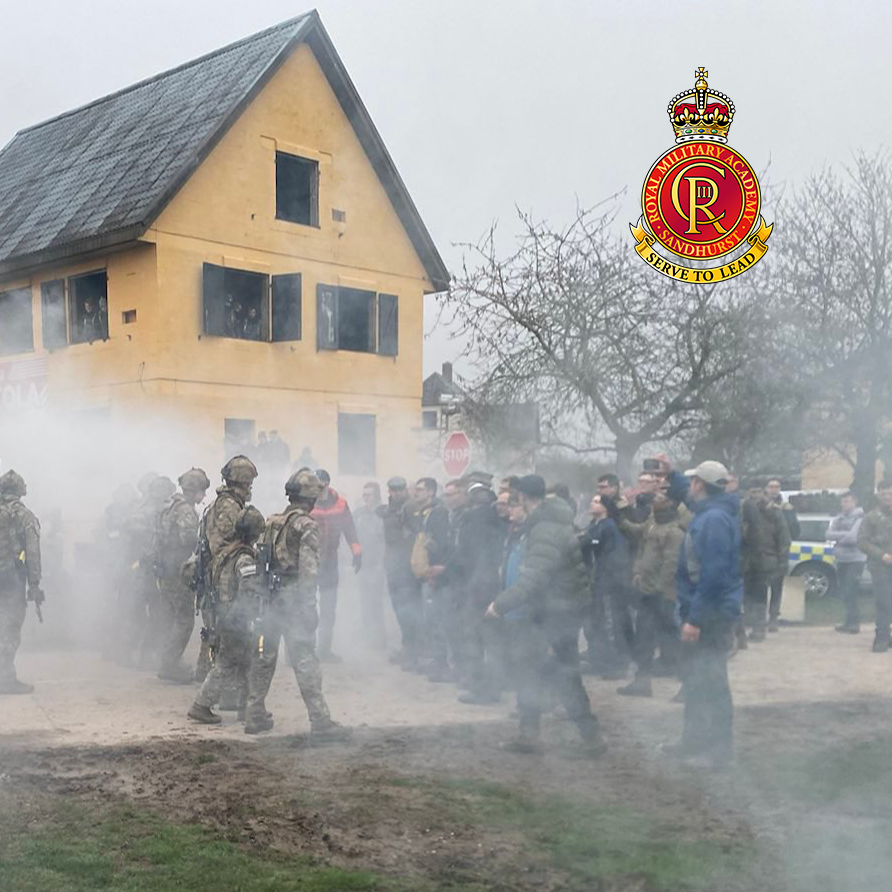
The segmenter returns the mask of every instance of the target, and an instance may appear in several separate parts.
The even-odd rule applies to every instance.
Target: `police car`
[[[800,535],[790,546],[788,571],[790,576],[804,577],[806,598],[821,598],[832,594],[836,586],[837,576],[832,542],[828,542],[826,536],[832,516],[828,514],[799,514]]]

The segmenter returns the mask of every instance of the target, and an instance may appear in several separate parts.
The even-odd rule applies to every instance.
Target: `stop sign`
[[[451,477],[460,477],[468,470],[471,460],[471,442],[465,433],[460,431],[450,434],[445,443],[443,453],[443,463],[447,475]]]

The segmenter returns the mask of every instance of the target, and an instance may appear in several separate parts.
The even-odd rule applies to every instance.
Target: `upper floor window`
[[[301,340],[301,275],[296,273],[272,276],[250,271],[227,268],[205,263],[203,267],[203,333],[216,336],[259,341],[282,341]]]
[[[319,284],[317,288],[317,349],[378,353],[380,355],[394,356],[398,355],[398,296],[388,294],[377,294],[372,291]]]
[[[71,343],[91,343],[97,340],[108,340],[107,273],[103,270],[70,278],[68,307],[70,339]]]
[[[22,288],[0,293],[0,355],[6,355],[29,352],[34,349],[33,336],[32,297],[30,288]]]
[[[280,152],[276,152],[276,218],[282,220],[312,226],[319,226],[318,199],[319,166],[316,161]]]

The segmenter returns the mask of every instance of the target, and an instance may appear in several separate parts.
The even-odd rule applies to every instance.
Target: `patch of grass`
[[[419,788],[445,809],[452,820],[475,823],[484,827],[518,830],[530,844],[530,849],[569,877],[575,889],[601,888],[605,882],[625,881],[664,892],[734,888],[753,863],[753,846],[735,841],[686,839],[679,830],[631,810],[556,794],[533,796],[493,782],[453,780],[436,781],[425,778],[393,778],[393,785]]]
[[[317,864],[309,859],[284,858],[271,853],[258,854],[242,851],[199,826],[178,824],[132,808],[115,808],[99,815],[54,803],[52,815],[28,818],[21,814],[0,817],[0,888],[5,892],[128,892],[217,892],[222,889],[238,892],[396,892],[404,887],[376,874],[363,871],[347,871]]]
[[[218,761],[216,756],[209,754],[202,754],[196,757],[195,762],[196,766],[201,766],[214,763]]]

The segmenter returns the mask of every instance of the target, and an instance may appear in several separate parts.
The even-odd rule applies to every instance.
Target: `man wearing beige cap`
[[[706,460],[685,475],[689,482],[687,503],[695,515],[687,528],[679,559],[676,581],[683,643],[686,653],[684,730],[680,744],[664,747],[667,753],[678,756],[693,764],[722,768],[729,764],[733,755],[733,707],[727,671],[727,658],[734,626],[740,614],[743,592],[740,564],[740,502],[737,494],[724,491],[730,474],[723,464]]]

